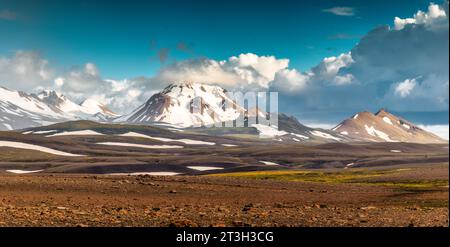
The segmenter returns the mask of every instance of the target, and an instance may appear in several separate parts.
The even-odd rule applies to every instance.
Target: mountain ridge
[[[78,105],[62,94],[52,90],[46,90],[36,94],[29,94],[0,87],[0,130],[10,130],[41,126],[55,123],[78,120],[90,120],[100,122],[121,123],[141,125],[152,125],[178,131],[183,128],[195,128],[195,132],[222,135],[238,135],[248,133],[259,133],[260,138],[271,138],[279,141],[302,142],[404,142],[431,143],[446,143],[447,141],[430,132],[426,131],[406,120],[382,109],[374,114],[367,111],[360,112],[345,120],[330,130],[313,128],[303,125],[294,117],[278,112],[278,126],[271,126],[267,123],[261,124],[261,118],[267,118],[269,114],[253,106],[243,107],[227,96],[227,90],[222,87],[200,83],[187,82],[170,84],[161,91],[153,95],[143,104],[128,114],[121,116],[113,112],[105,105],[91,99],[86,99]],[[250,131],[240,128],[220,130],[223,125],[230,126],[237,121],[242,121],[246,127],[252,128],[257,131]],[[201,126],[207,128],[216,125],[217,129],[202,130]]]
[[[346,119],[332,129],[332,130],[355,139],[362,141],[385,142],[405,142],[428,143],[446,143],[447,141],[430,132],[427,131],[400,117],[394,115],[388,112],[384,109],[381,109],[374,114],[367,111],[360,112],[347,119]]]

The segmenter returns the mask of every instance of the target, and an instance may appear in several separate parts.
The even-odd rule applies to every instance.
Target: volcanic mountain
[[[198,83],[181,83],[170,85],[160,92],[154,95],[145,103],[128,115],[121,117],[116,121],[124,121],[130,123],[140,124],[156,122],[163,122],[185,127],[206,125],[221,122],[233,120],[239,117],[245,110],[240,106],[234,103],[226,94],[227,91],[221,87]]]
[[[284,114],[276,112],[278,115],[278,126],[272,126],[266,122],[262,122],[262,119],[268,117],[268,113],[254,106],[249,106],[248,110],[243,106],[237,103],[227,95],[226,89],[216,86],[199,83],[176,83],[168,86],[159,93],[155,94],[144,104],[130,114],[117,119],[116,122],[123,122],[135,124],[153,124],[163,122],[172,125],[184,127],[194,132],[211,135],[258,135],[264,138],[272,138],[279,141],[306,142],[341,142],[348,141],[352,138],[328,130],[310,128],[303,125],[294,117],[290,117]],[[232,121],[238,121],[244,125],[233,128],[222,128],[222,122],[227,126],[234,126]],[[215,124],[217,128],[203,127],[199,127]]]
[[[375,114],[368,112],[361,112],[356,114],[352,117],[345,120],[332,129],[332,130],[349,137],[362,141],[385,142],[404,142],[427,143],[446,143],[446,141],[432,133],[424,130],[404,119],[396,116],[382,109]]]

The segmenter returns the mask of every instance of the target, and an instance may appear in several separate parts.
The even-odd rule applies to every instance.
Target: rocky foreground
[[[394,226],[449,226],[448,215],[448,186],[437,190],[409,191],[391,187],[353,184],[333,184],[296,182],[218,177],[170,177],[67,175],[38,174],[20,175],[0,174],[0,226],[78,226],[82,227],[95,226],[218,226]]]

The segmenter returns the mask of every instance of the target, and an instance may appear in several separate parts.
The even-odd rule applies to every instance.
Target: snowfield
[[[389,135],[388,135],[385,133],[376,129],[372,126],[368,127],[370,126],[365,125],[365,128],[368,134],[375,137],[378,137],[388,142],[395,142],[395,140],[390,139]]]
[[[151,149],[169,149],[180,148],[184,148],[183,146],[169,145],[151,145],[137,144],[131,143],[113,142],[102,142],[96,144],[101,145],[117,146],[134,147]]]
[[[25,149],[39,151],[56,155],[65,156],[74,156],[72,157],[81,156],[85,156],[83,155],[73,154],[61,151],[56,150],[49,148],[41,146],[30,144],[19,142],[4,141],[0,141],[0,147],[8,147],[21,149]]]
[[[389,118],[385,116],[384,118],[383,116],[383,121],[389,124],[389,125],[393,125],[393,124],[390,118]]]
[[[100,133],[99,133],[95,131],[89,130],[82,130],[78,131],[69,131],[58,133],[51,135],[45,136],[47,137],[64,136],[81,136],[98,135],[105,135]]]
[[[231,144],[221,144],[222,146],[229,147],[237,147],[237,145]]]
[[[12,169],[14,170],[6,170],[6,172],[8,172],[18,174],[22,174],[35,173],[43,171],[44,170],[32,170],[28,171],[22,170],[18,170]]]
[[[290,134],[302,139],[307,139],[305,140],[311,139],[309,137],[302,135],[294,133],[290,133]]]
[[[349,167],[354,166],[354,163],[351,163],[347,164],[344,168],[344,169],[348,169]]]
[[[158,176],[172,176],[181,174],[182,173],[170,172],[135,172],[131,173],[109,173],[105,175],[111,175],[128,176],[128,175],[135,176],[143,175]]]
[[[128,137],[139,137],[143,138],[152,139],[164,142],[179,142],[190,145],[215,145],[215,143],[189,139],[175,139],[159,137],[155,137],[142,134],[134,132],[127,132],[129,133],[122,134],[119,136]]]
[[[218,170],[225,169],[221,167],[216,167],[202,166],[187,166],[187,168],[200,171]]]
[[[260,136],[263,137],[271,137],[282,136],[288,134],[288,132],[282,131],[280,131],[276,128],[270,126],[259,124],[252,124],[252,127],[256,128],[258,131]]]
[[[335,137],[327,133],[326,133],[319,131],[315,130],[317,131],[311,131],[310,133],[313,135],[327,139],[333,139],[331,140],[341,141],[341,139],[337,137]]]
[[[275,166],[280,165],[274,162],[266,161],[258,161],[266,165],[272,166],[275,165]]]
[[[57,132],[57,130],[48,130],[46,131],[33,131],[35,132],[31,131],[29,131],[22,133],[25,134],[47,134],[55,132]]]

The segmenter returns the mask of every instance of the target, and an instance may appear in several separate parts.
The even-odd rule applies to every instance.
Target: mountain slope
[[[32,126],[39,126],[69,120],[69,118],[60,112],[57,112],[51,107],[34,95],[31,95],[23,92],[10,90],[0,86],[0,130],[7,130],[24,128]]]
[[[226,94],[226,90],[220,87],[197,83],[181,83],[179,84],[171,84],[159,93],[155,94],[145,103],[130,114],[120,118],[117,121],[140,124],[156,122],[164,122],[185,127],[206,125],[220,122],[234,120],[245,110],[240,106],[236,105]],[[236,107],[224,107],[226,101],[231,106]]]
[[[103,105],[93,100],[85,100],[83,104],[79,105],[71,101],[65,96],[54,91],[44,91],[38,94],[28,94],[24,92],[10,90],[0,86],[0,130],[9,130],[40,126],[72,120],[83,119],[87,119],[99,121],[107,121],[118,116]]]
[[[226,90],[220,87],[197,83],[181,83],[170,85],[160,92],[154,95],[144,104],[130,114],[120,118],[116,121],[137,124],[153,124],[157,122],[165,122],[177,126],[181,126],[197,133],[201,133],[211,135],[229,135],[253,137],[271,138],[277,141],[306,142],[339,142],[348,141],[352,139],[329,130],[318,129],[310,128],[299,123],[297,119],[283,114],[278,114],[278,126],[269,126],[261,123],[258,119],[265,118],[268,114],[255,107],[249,107],[248,111],[242,106],[235,103],[227,95]],[[222,122],[227,126],[233,126],[233,121],[238,121],[244,123],[244,126],[237,126],[233,128],[226,128],[222,127]],[[214,129],[208,125],[217,124]],[[208,126],[203,128],[199,126]]]
[[[101,114],[107,118],[112,118],[119,116],[113,112],[104,105],[99,102],[95,100],[91,99],[84,100],[81,104],[77,104],[70,100],[66,97],[58,92],[49,90],[45,90],[35,96],[40,99],[57,112],[60,112],[64,114],[73,116],[75,118],[83,119],[87,118],[87,119],[91,118],[97,114]]]
[[[427,143],[446,143],[446,141],[432,133],[426,131],[409,122],[382,109],[375,114],[368,112],[361,112],[348,119],[345,120],[335,127],[332,130],[349,137],[363,141],[386,142],[404,142]]]

